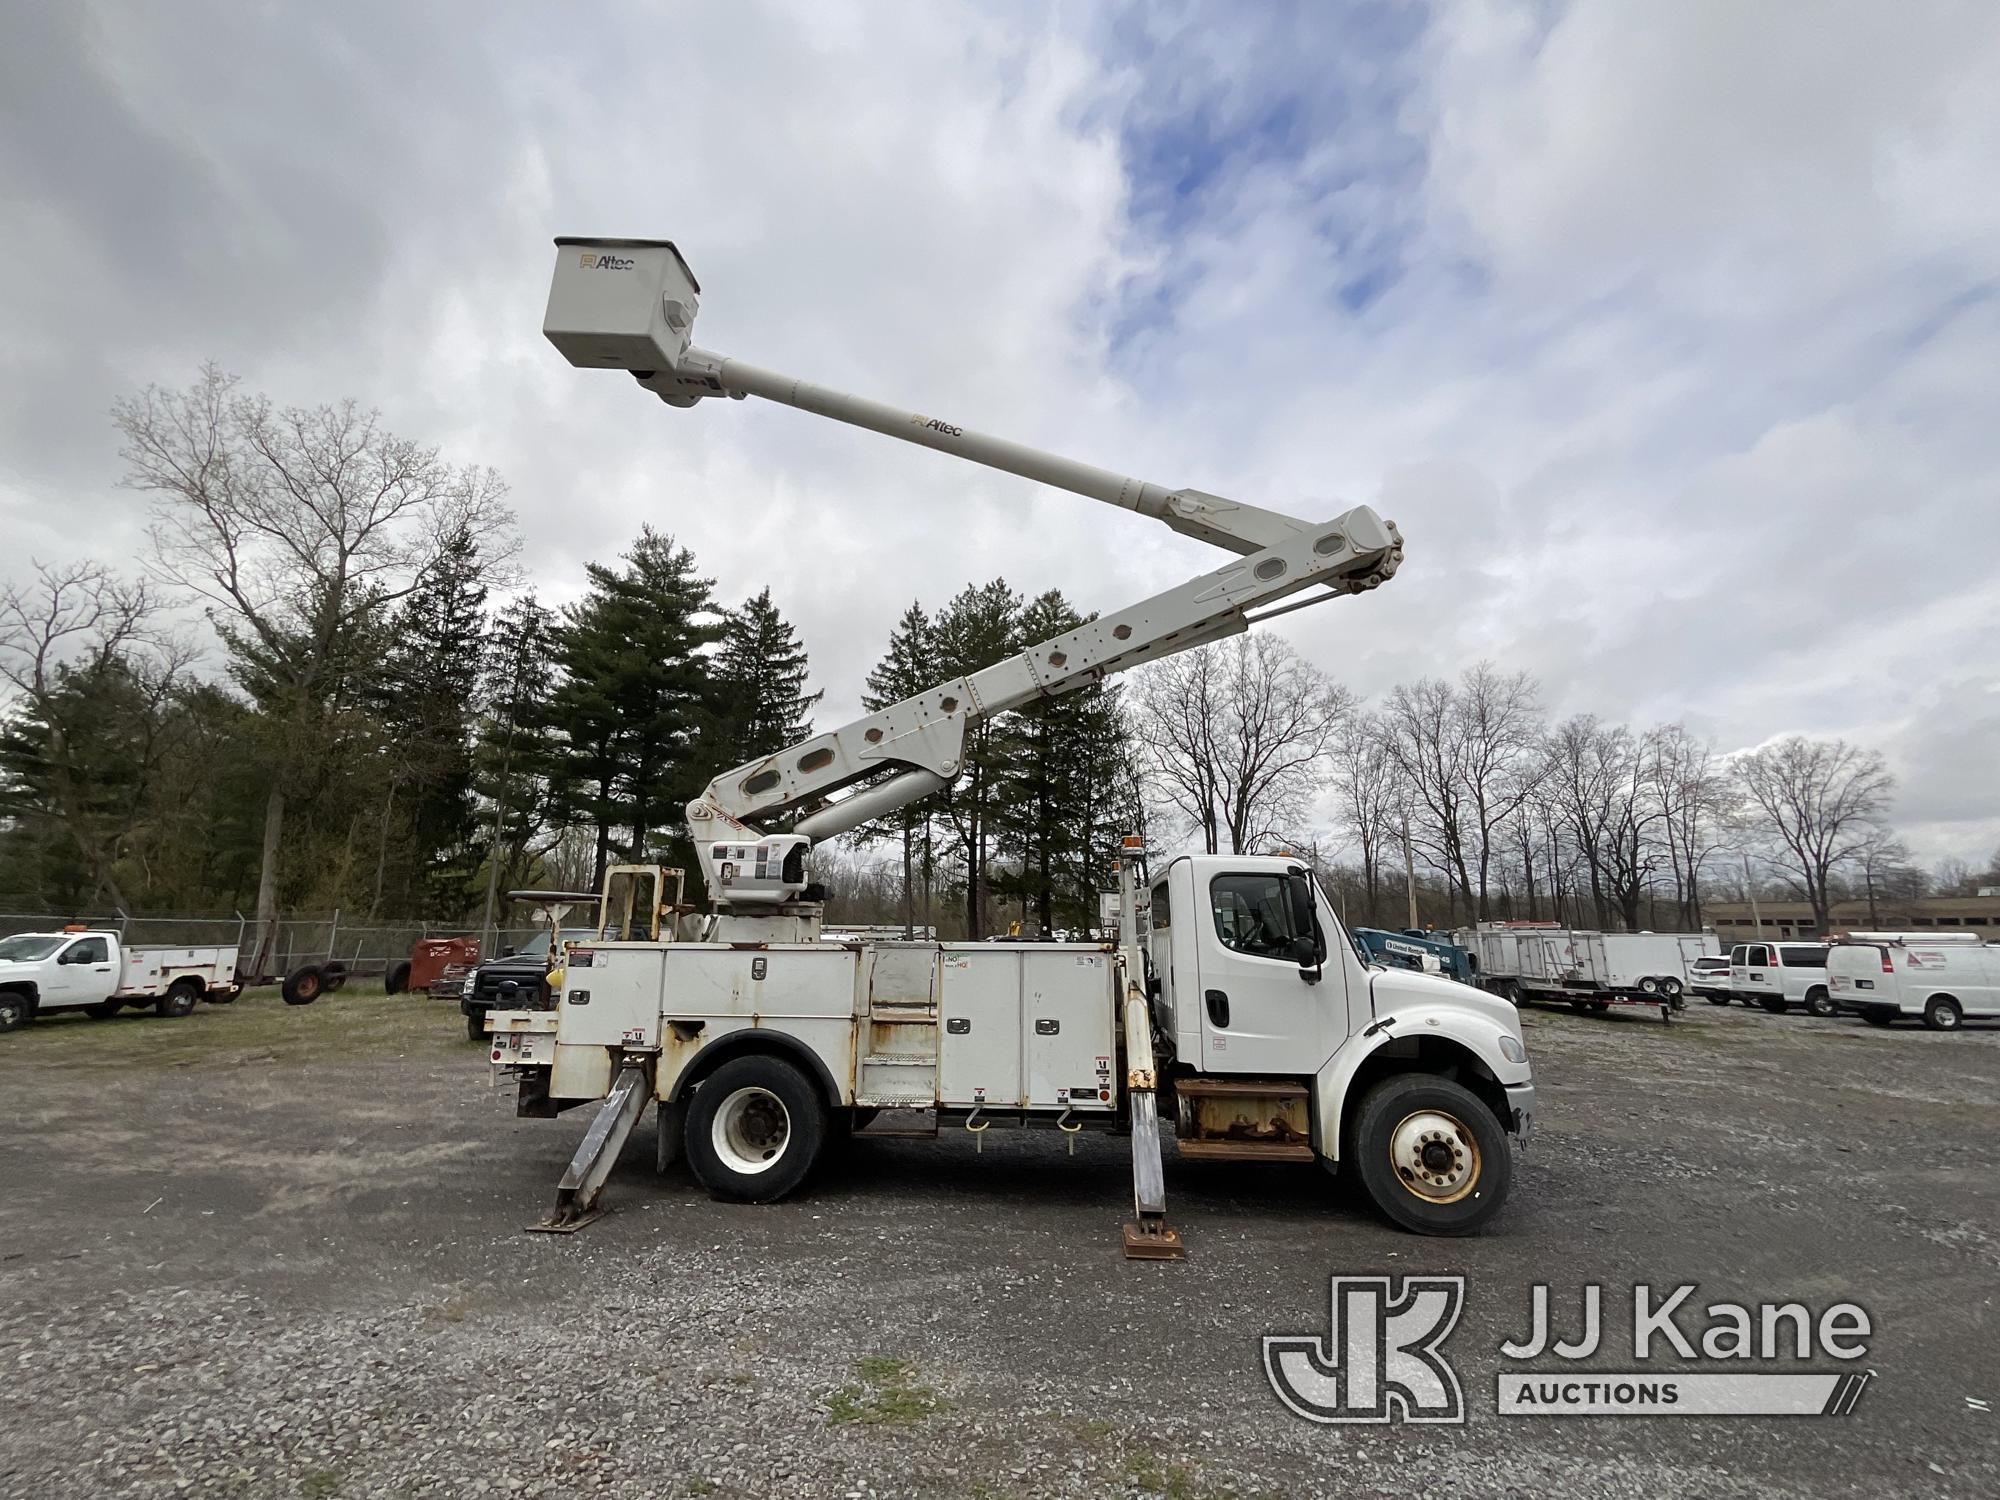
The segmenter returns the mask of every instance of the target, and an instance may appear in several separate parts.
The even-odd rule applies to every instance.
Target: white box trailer
[[[1715,933],[1615,933],[1592,930],[1495,923],[1458,930],[1454,939],[1477,956],[1481,986],[1518,1004],[1539,1000],[1561,1000],[1577,1009],[1601,1011],[1618,1002],[1661,1005],[1663,1019],[1670,1018],[1690,984],[1690,965],[1695,958],[1722,952]]]

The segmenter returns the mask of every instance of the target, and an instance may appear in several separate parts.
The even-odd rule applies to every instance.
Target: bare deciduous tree
[[[1794,734],[1738,758],[1735,769],[1754,812],[1755,825],[1768,844],[1767,858],[1810,904],[1822,931],[1829,923],[1829,882],[1834,872],[1869,846],[1893,789],[1893,780],[1880,753],[1837,740],[1818,741]]]
[[[144,582],[126,584],[97,563],[85,562],[59,566],[34,564],[34,582],[0,589],[0,675],[32,725],[32,757],[48,802],[101,894],[123,908],[127,901],[113,866],[139,818],[162,752],[166,705],[196,653],[188,644],[169,633],[162,622],[163,604]],[[115,785],[98,764],[108,749],[122,760]],[[100,709],[109,705],[120,722],[106,725]],[[100,704],[116,687],[116,704]]]
[[[1355,715],[1335,739],[1330,754],[1332,788],[1342,826],[1352,835],[1360,852],[1363,905],[1370,921],[1380,921],[1380,889],[1384,860],[1395,861],[1407,796],[1383,726],[1373,715]]]
[[[1536,682],[1528,672],[1504,674],[1483,662],[1465,672],[1456,683],[1427,679],[1392,689],[1381,715],[1391,753],[1410,793],[1413,841],[1429,863],[1452,882],[1468,914],[1477,921],[1487,910],[1495,861],[1502,844],[1501,831],[1536,790],[1542,773],[1540,747],[1541,719]]]
[[[130,487],[155,495],[151,533],[156,568],[163,577],[200,597],[232,654],[234,672],[274,725],[256,907],[259,935],[253,966],[261,973],[274,956],[287,798],[308,790],[319,741],[353,699],[355,681],[377,647],[376,632],[388,607],[415,590],[457,536],[477,538],[489,559],[510,556],[502,482],[490,469],[451,466],[433,449],[384,431],[377,414],[349,401],[309,408],[277,408],[265,396],[238,393],[236,378],[209,364],[184,391],[151,388],[113,405]]]
[[[1246,852],[1302,829],[1326,774],[1326,753],[1354,708],[1354,696],[1304,659],[1283,639],[1259,631],[1176,656],[1144,670],[1135,693],[1136,726],[1151,781],[1170,806],[1200,833],[1207,852]]]

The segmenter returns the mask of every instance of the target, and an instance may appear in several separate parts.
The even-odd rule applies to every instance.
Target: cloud
[[[809,644],[828,716],[847,713],[900,608],[993,575],[1111,609],[1212,565],[1205,549],[1096,506],[756,402],[670,411],[620,377],[570,370],[538,336],[555,233],[675,236],[705,287],[697,336],[706,346],[1141,475],[1318,515],[1369,500],[1403,522],[1410,560],[1392,587],[1275,626],[1365,693],[1486,658],[1541,674],[1552,709],[1695,721],[1730,749],[1791,731],[1867,736],[1897,763],[1905,813],[1925,854],[1981,855],[1999,841],[1997,680],[1994,368],[2000,20],[1987,6],[1823,6],[1811,17],[1736,5],[997,8],[918,5],[505,7],[374,3],[296,13],[222,5],[35,7],[0,58],[0,182],[22,271],[0,290],[0,572],[38,556],[138,556],[142,507],[123,490],[105,407],[146,380],[182,381],[211,356],[284,401],[357,395],[402,430],[507,474],[543,596],[559,600],[648,521],[687,541],[729,599],[768,583]]]

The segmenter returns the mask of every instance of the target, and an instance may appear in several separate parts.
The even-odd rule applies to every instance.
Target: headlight
[[[463,997],[470,998],[476,993],[477,977],[476,972],[467,976],[462,983],[461,992]]]
[[[1527,1059],[1526,1051],[1523,1043],[1512,1035],[1503,1033],[1499,1040],[1499,1047],[1502,1054],[1508,1061],[1515,1063],[1525,1063]]]

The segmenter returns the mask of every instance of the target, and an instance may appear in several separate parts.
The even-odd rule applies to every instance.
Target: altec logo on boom
[[[1642,1283],[1632,1289],[1631,1358],[1640,1369],[1620,1371],[1576,1368],[1605,1347],[1601,1287],[1584,1287],[1576,1338],[1562,1339],[1552,1328],[1548,1285],[1531,1287],[1528,1334],[1498,1346],[1506,1360],[1563,1360],[1565,1367],[1503,1371],[1497,1378],[1497,1410],[1504,1415],[1843,1415],[1854,1410],[1873,1372],[1799,1370],[1804,1361],[1862,1359],[1873,1327],[1866,1311],[1854,1303],[1835,1303],[1816,1314],[1802,1303],[1709,1303],[1695,1317],[1693,1283],[1660,1292]],[[1458,1377],[1441,1348],[1459,1321],[1465,1298],[1464,1277],[1412,1276],[1395,1285],[1385,1276],[1331,1277],[1329,1337],[1278,1334],[1263,1339],[1263,1367],[1276,1395],[1294,1413],[1318,1423],[1463,1423],[1466,1409]],[[1719,1370],[1645,1367],[1657,1357],[1735,1366]]]
[[[615,270],[627,270],[635,266],[636,262],[633,258],[595,252],[582,252],[580,256],[580,266],[584,269]]]
[[[954,437],[963,437],[962,428],[934,419],[925,417],[921,414],[913,414],[910,420],[911,424]]]

